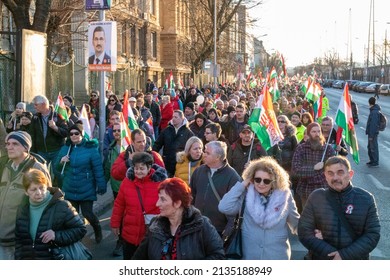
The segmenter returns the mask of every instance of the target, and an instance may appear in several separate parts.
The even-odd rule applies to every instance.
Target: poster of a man
[[[102,26],[96,26],[93,32],[92,42],[94,49],[94,55],[89,56],[89,64],[111,64],[111,57],[105,52],[105,48],[106,40],[105,32]]]
[[[117,35],[116,22],[110,21],[101,21],[99,22],[91,22],[88,31],[89,53],[88,59],[89,71],[116,71],[117,55]]]

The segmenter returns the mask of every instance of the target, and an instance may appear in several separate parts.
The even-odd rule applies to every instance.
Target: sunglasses
[[[280,120],[278,120],[278,123],[286,123],[286,121]]]
[[[113,129],[114,134],[116,132],[120,132],[122,130],[118,129]]]
[[[111,99],[109,100],[110,102],[115,101],[114,99]]]
[[[91,97],[97,97],[97,95],[91,95]]]
[[[263,185],[268,185],[274,181],[274,180],[269,179],[265,179],[258,177],[260,178],[254,178],[254,182],[258,184],[260,184],[262,182],[265,184]]]
[[[81,134],[78,132],[70,132],[69,134],[70,136],[74,136],[74,135],[78,136]]]

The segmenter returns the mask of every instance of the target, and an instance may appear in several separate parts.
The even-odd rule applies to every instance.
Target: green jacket
[[[51,187],[51,179],[50,174],[46,166],[37,161],[32,155],[28,155],[24,162],[21,163],[15,172],[11,166],[12,162],[11,160],[7,162],[1,176],[0,187],[0,245],[5,246],[14,246],[15,238],[15,229],[16,217],[18,208],[22,203],[26,197],[24,189],[22,185],[23,174],[32,168],[38,169],[44,172]]]
[[[296,127],[296,135],[298,143],[299,143],[303,140],[306,128],[303,124],[300,124],[300,125]]]
[[[110,181],[111,187],[113,191],[117,193],[119,192],[119,188],[122,181],[119,181],[112,178],[111,173],[111,168],[113,164],[119,155],[120,153],[117,148],[116,145],[116,141],[114,140],[110,145],[108,153],[104,161],[104,172],[105,178],[107,182]]]

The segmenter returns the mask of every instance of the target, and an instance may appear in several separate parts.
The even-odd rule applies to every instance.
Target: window
[[[156,58],[157,56],[157,36],[156,32],[152,32],[151,35],[151,54],[153,58]]]
[[[135,26],[133,26],[130,31],[130,35],[131,39],[130,48],[131,55],[135,55],[136,53],[136,33]]]

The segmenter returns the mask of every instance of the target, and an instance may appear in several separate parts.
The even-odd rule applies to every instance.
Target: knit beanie
[[[68,133],[69,132],[72,130],[76,130],[80,132],[82,135],[84,130],[82,122],[78,122],[80,121],[77,122],[68,129]]]
[[[314,122],[313,122],[309,124],[306,129],[307,133],[307,135],[310,135],[310,132],[312,129],[313,128],[316,126],[320,128],[321,129],[320,125],[318,123]]]
[[[73,97],[71,96],[64,96],[63,99],[67,99],[72,105],[73,103]]]
[[[27,110],[26,109],[26,104],[23,102],[19,102],[16,104],[16,108],[23,108],[23,111]]]
[[[195,108],[195,106],[193,102],[192,102],[188,102],[185,107],[187,107],[191,109],[193,112]]]
[[[32,141],[31,137],[28,132],[22,131],[13,131],[7,135],[6,140],[7,142],[9,139],[13,139],[17,141],[29,152],[32,146]]]

